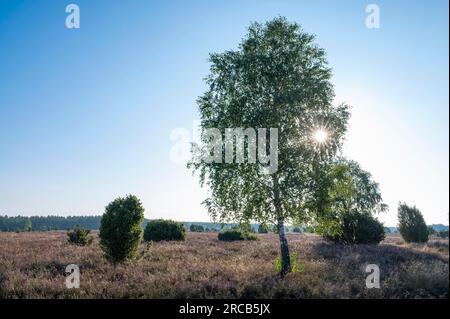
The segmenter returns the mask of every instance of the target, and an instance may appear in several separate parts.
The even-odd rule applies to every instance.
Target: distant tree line
[[[99,229],[101,220],[101,216],[69,216],[65,217],[61,216],[33,216],[29,217],[23,216],[0,216],[0,231],[39,231],[60,230],[73,229],[78,225],[83,228],[88,229]]]
[[[42,231],[63,230],[74,229],[78,226],[84,229],[93,230],[99,230],[101,222],[101,216],[45,216],[0,216],[0,232]],[[222,230],[238,228],[238,224],[218,224],[205,222],[203,223],[196,223],[184,222],[184,227],[192,232],[209,232],[211,231],[218,232]],[[277,233],[276,225],[252,224],[247,226],[250,232],[266,233],[271,232]],[[428,233],[437,237],[448,238],[448,226],[440,225],[430,225],[428,228]],[[303,232],[308,233],[316,233],[315,227],[307,226],[286,226],[284,231],[289,232],[299,233]],[[385,227],[384,229],[386,234],[398,232],[396,228]],[[149,221],[148,219],[143,219],[142,228],[144,229]]]

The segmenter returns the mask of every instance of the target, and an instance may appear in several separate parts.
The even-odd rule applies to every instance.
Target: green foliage
[[[31,232],[32,230],[32,223],[30,219],[31,218],[27,218],[25,221],[23,229],[23,231],[27,232]]]
[[[242,222],[237,225],[231,228],[234,229],[239,230],[245,233],[255,233],[255,231],[249,222]]]
[[[302,229],[300,227],[296,226],[295,226],[292,231],[295,233],[302,233]]]
[[[99,229],[100,226],[101,216],[53,216],[32,216],[28,217],[20,216],[0,216],[0,231],[22,231],[24,230],[29,231],[32,225],[32,230],[37,231],[63,230],[72,229],[79,225],[84,228],[89,229]]]
[[[181,223],[169,220],[164,220],[161,219],[157,220],[153,220],[148,223],[144,231],[144,240],[147,241],[184,241],[186,238],[186,230]]]
[[[221,241],[230,241],[249,240],[257,240],[258,238],[255,234],[237,229],[231,229],[220,232],[219,231],[218,238]]]
[[[312,226],[308,226],[310,225],[304,227],[304,232],[307,233],[316,233],[316,231],[314,227]]]
[[[443,230],[438,232],[437,231],[437,236],[441,238],[445,238],[443,239],[447,238],[448,240],[449,236],[449,231],[447,230]]]
[[[339,233],[325,234],[325,237],[329,240],[340,243],[347,244],[377,244],[385,238],[385,230],[383,224],[369,214],[367,213],[351,212],[342,216]]]
[[[242,231],[230,229],[231,230],[227,230],[219,232],[218,237],[219,240],[222,241],[232,241],[245,240],[245,235]]]
[[[315,162],[328,163],[341,147],[349,116],[348,105],[333,106],[334,92],[330,81],[332,74],[327,62],[325,51],[316,45],[314,36],[304,32],[298,24],[289,22],[284,18],[280,17],[263,24],[255,23],[250,26],[246,36],[235,51],[227,51],[210,55],[210,74],[206,77],[207,91],[198,99],[201,121],[201,140],[207,146],[211,141],[211,136],[207,133],[209,128],[215,128],[221,132],[221,140],[225,140],[225,128],[279,128],[277,170],[271,174],[263,174],[266,165],[260,163],[248,164],[248,154],[244,155],[246,164],[234,163],[221,164],[203,160],[203,156],[211,153],[209,148],[194,147],[194,159],[188,166],[199,172],[201,185],[207,184],[211,195],[203,202],[214,220],[251,220],[282,225],[290,219],[302,219],[311,215],[302,205],[310,192],[313,177],[312,170]],[[330,133],[325,145],[315,142],[312,132],[322,127]],[[283,254],[287,253],[285,236],[281,233],[280,240]],[[289,256],[283,256],[283,269],[288,270]],[[236,147],[232,154],[236,157]]]
[[[243,234],[245,234],[245,240],[251,240],[251,241],[255,240],[259,240],[259,239],[255,233],[250,233],[248,232]]]
[[[307,204],[313,210],[318,210],[323,211],[318,214],[322,217],[320,221],[323,225],[324,222],[342,221],[340,217],[355,211],[373,214],[385,211],[387,209],[387,205],[383,203],[378,183],[372,180],[371,174],[361,168],[359,164],[353,161],[340,158],[324,170],[318,171],[315,181],[316,185],[313,200]]]
[[[290,257],[291,271],[294,273],[300,273],[304,271],[304,266],[302,262],[296,253],[292,253]],[[280,256],[278,256],[275,260],[275,268],[277,272],[281,272],[282,268],[282,261]]]
[[[69,243],[82,246],[90,245],[91,244],[93,240],[92,236],[89,236],[90,232],[90,230],[84,229],[77,225],[74,230],[70,231],[67,232],[68,240]]]
[[[202,225],[192,224],[190,226],[190,231],[193,232],[203,232],[205,231],[204,227]],[[209,230],[207,229],[205,230],[207,231]]]
[[[28,231],[32,231],[33,226],[32,219],[33,217],[16,216],[14,217],[4,216],[0,216],[0,231],[12,231],[19,232]]]
[[[142,239],[142,230],[141,225],[144,219],[144,209],[139,199],[133,195],[129,195],[124,198],[120,197],[116,199],[107,206],[102,217],[99,236],[100,238],[100,245],[104,252],[107,259],[114,264],[126,261],[135,257],[139,245]]]
[[[258,229],[258,233],[269,233],[269,227],[265,224],[259,224]]]
[[[398,228],[401,235],[406,242],[427,242],[429,234],[428,231],[427,226],[421,213],[415,206],[411,207],[404,203],[400,203],[398,209],[398,217],[399,223]]]
[[[371,215],[387,210],[387,205],[383,203],[378,184],[372,180],[370,173],[362,169],[358,163],[341,158],[325,169],[317,171],[315,186],[314,197],[305,205],[310,209],[317,212],[320,217],[317,220],[316,231],[328,238],[336,241],[349,242],[347,243],[367,242],[378,243],[381,239],[379,230],[380,224]],[[358,230],[354,227],[371,228],[377,231],[372,238],[367,238]],[[353,236],[359,236],[354,240],[350,239]],[[382,232],[384,235],[384,228]]]

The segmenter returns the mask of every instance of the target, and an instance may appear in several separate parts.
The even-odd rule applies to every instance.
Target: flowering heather
[[[405,244],[400,236],[390,235],[378,246],[363,245],[345,246],[326,242],[316,235],[304,234],[288,234],[291,250],[302,261],[303,271],[289,274],[282,280],[276,272],[275,265],[279,250],[278,236],[274,234],[259,234],[259,241],[219,242],[216,233],[188,233],[186,242],[161,242],[150,245],[142,244],[139,250],[139,258],[132,262],[120,265],[115,269],[103,258],[96,232],[93,244],[85,247],[68,244],[65,232],[33,232],[29,233],[0,233],[0,298],[7,298],[448,298],[448,269],[449,247],[448,240],[432,240],[425,244]],[[81,285],[79,289],[68,289],[65,285],[65,267],[70,264],[78,264],[81,272]],[[365,266],[369,264],[377,264],[380,269],[380,289],[367,289],[365,283],[366,275]]]

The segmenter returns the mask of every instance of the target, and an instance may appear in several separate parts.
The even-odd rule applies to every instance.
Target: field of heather
[[[7,298],[448,298],[449,272],[449,240],[434,240],[422,245],[406,245],[400,237],[390,235],[380,246],[343,246],[324,242],[319,236],[306,234],[292,234],[288,236],[291,248],[301,265],[301,270],[282,279],[276,274],[275,263],[279,250],[277,234],[258,235],[260,240],[228,243],[218,241],[215,233],[189,233],[186,242],[162,242],[147,246],[143,243],[138,260],[114,268],[104,260],[96,237],[92,246],[82,247],[69,245],[65,232],[32,232],[28,233],[0,233],[0,298]],[[65,285],[65,267],[69,264],[78,264],[81,272],[81,288],[68,290]],[[381,288],[367,289],[365,282],[367,274],[364,267],[369,264],[376,264],[380,267]]]

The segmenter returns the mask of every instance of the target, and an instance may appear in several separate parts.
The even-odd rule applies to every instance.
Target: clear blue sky
[[[449,201],[449,100],[448,1],[351,1],[266,1],[262,0],[216,1],[102,1],[95,0],[59,1],[26,1],[0,0],[0,214],[102,214],[105,205],[116,196],[132,193],[140,196],[146,208],[146,217],[205,221],[210,219],[201,204],[206,192],[200,189],[197,178],[182,165],[171,162],[169,156],[173,143],[168,136],[175,127],[191,128],[198,115],[195,100],[206,89],[202,80],[208,73],[208,54],[236,48],[251,21],[266,21],[280,14],[301,24],[305,31],[317,34],[317,43],[326,49],[333,71],[337,103],[345,101],[354,107],[345,149],[347,156],[360,162],[380,184],[382,193],[391,210],[379,217],[390,226],[396,225],[396,208],[399,200],[418,205],[428,223],[448,223]],[[81,11],[81,29],[70,30],[65,27],[65,6],[72,2],[78,4]],[[381,29],[367,29],[365,6],[370,3],[379,4]]]

